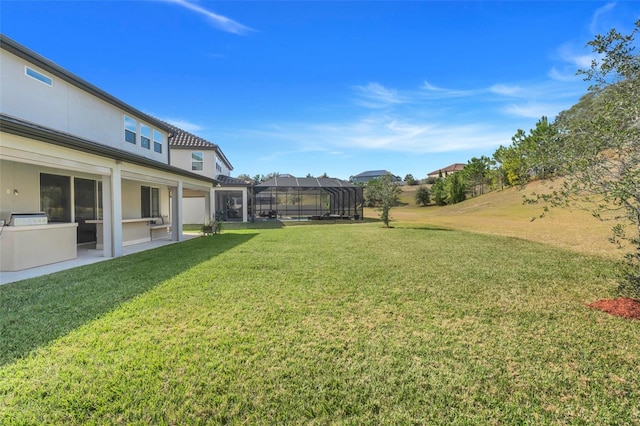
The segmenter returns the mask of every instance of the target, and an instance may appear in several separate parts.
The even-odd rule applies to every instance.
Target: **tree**
[[[417,190],[415,196],[415,200],[417,205],[427,206],[429,204],[430,200],[430,194],[429,189],[423,186],[420,186]]]
[[[365,189],[369,189],[370,196],[376,200],[375,208],[380,212],[380,217],[386,227],[389,227],[390,215],[391,208],[397,206],[399,203],[399,197],[402,191],[391,174],[388,174],[379,178],[368,181]]]
[[[525,138],[525,155],[529,170],[533,174],[538,178],[545,179],[555,172],[557,165],[553,152],[554,148],[557,147],[558,139],[558,132],[556,126],[548,121],[547,117],[543,116],[536,124],[536,127],[530,131],[530,135]]]
[[[443,206],[447,204],[446,199],[446,195],[444,185],[444,179],[440,176],[434,183],[431,188],[431,194],[435,203],[439,206]]]
[[[511,146],[505,149],[503,153],[503,162],[502,164],[505,169],[507,180],[510,185],[524,185],[529,181],[528,168],[525,159],[524,146],[527,135],[522,129],[518,129],[516,133],[512,138],[512,142]]]
[[[462,171],[471,188],[472,196],[477,196],[476,191],[479,186],[479,194],[484,194],[484,186],[487,181],[488,173],[490,169],[491,161],[487,156],[481,156],[480,158],[474,157],[469,161]]]
[[[412,174],[407,174],[404,179],[404,182],[408,185],[413,186],[418,184],[418,181],[414,178]]]
[[[253,179],[247,174],[241,174],[237,176],[237,180],[238,179],[245,181],[252,181]]]
[[[606,35],[599,35],[588,43],[601,59],[593,61],[590,69],[578,71],[592,84],[587,94],[575,105],[558,116],[556,123],[559,133],[559,142],[554,154],[559,170],[565,178],[560,187],[550,194],[538,195],[536,199],[542,199],[554,206],[572,204],[577,200],[589,202],[589,208],[595,216],[602,219],[608,217],[614,220],[612,241],[619,244],[630,243],[633,250],[626,258],[626,266],[622,272],[621,290],[640,296],[640,57],[636,50],[633,36],[640,31],[640,19],[630,34],[624,35],[613,29]],[[625,229],[630,225],[635,228],[632,235],[625,234]]]
[[[466,198],[467,184],[464,177],[464,174],[460,172],[457,172],[450,175],[445,179],[444,184],[444,189],[446,196],[445,200],[447,204],[455,204],[465,200]]]

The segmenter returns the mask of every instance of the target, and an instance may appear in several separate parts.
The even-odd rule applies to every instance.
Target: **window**
[[[141,186],[141,217],[160,217],[159,200],[159,189],[145,186]]]
[[[204,157],[202,152],[193,152],[191,153],[192,161],[192,170],[197,171],[202,171],[203,169]]]
[[[30,77],[35,79],[47,85],[52,87],[53,85],[53,80],[49,77],[27,66],[25,68],[25,74]]]
[[[140,128],[141,138],[141,147],[148,149],[150,149],[151,133],[151,129],[148,125],[141,124]]]
[[[45,212],[49,222],[71,222],[71,182],[69,176],[63,176],[40,173],[40,202],[41,210]]]
[[[136,139],[137,125],[137,121],[127,116],[124,117],[125,131],[125,141],[136,145]]]
[[[221,162],[217,157],[216,160],[216,170],[220,175],[222,172],[222,166]]]
[[[156,130],[153,130],[154,150],[154,151],[158,153],[162,153],[163,139],[163,137],[162,133]]]

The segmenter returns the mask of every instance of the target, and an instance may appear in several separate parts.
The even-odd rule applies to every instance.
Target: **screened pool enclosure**
[[[347,219],[361,220],[363,216],[363,188],[346,181],[334,178],[297,178],[290,175],[281,175],[254,186],[254,205],[255,219],[304,220]]]

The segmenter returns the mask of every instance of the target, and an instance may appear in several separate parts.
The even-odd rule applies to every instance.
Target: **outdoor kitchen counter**
[[[131,218],[122,220],[122,245],[127,246],[146,242],[159,238],[167,236],[167,230],[171,224],[162,224],[163,219],[160,217],[147,217],[145,218]],[[96,249],[102,249],[104,245],[103,240],[103,220],[98,219],[96,220],[87,220],[86,223],[92,223],[96,224],[96,240],[97,238]],[[161,234],[164,230],[164,235]],[[162,225],[157,225],[159,223]]]
[[[0,272],[12,272],[73,259],[77,258],[77,238],[76,233],[77,223],[50,223],[43,225],[11,226],[4,226],[0,235]]]

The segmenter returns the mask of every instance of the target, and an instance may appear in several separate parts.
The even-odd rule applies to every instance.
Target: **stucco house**
[[[214,202],[215,208],[210,216],[205,216],[205,204],[207,200],[202,195],[188,196],[183,203],[184,209],[183,224],[204,224],[216,219],[227,221],[240,221],[247,222],[251,214],[251,183],[230,176],[233,167],[218,145],[167,123],[171,131],[169,142],[171,152],[170,159],[171,165],[185,169],[199,175],[215,179],[217,183],[214,189]]]
[[[214,178],[172,165],[169,158],[169,140],[173,131],[171,127],[127,104],[4,35],[0,35],[0,262],[0,271],[14,271],[76,258],[78,244],[94,244],[107,257],[120,257],[125,246],[162,238],[178,241],[182,240],[183,198],[196,196],[204,199],[202,215],[210,216],[214,209],[214,189],[220,182]]]
[[[426,176],[431,179],[436,179],[441,176],[445,177],[451,174],[461,171],[467,165],[463,163],[455,163],[444,168],[433,171]]]

